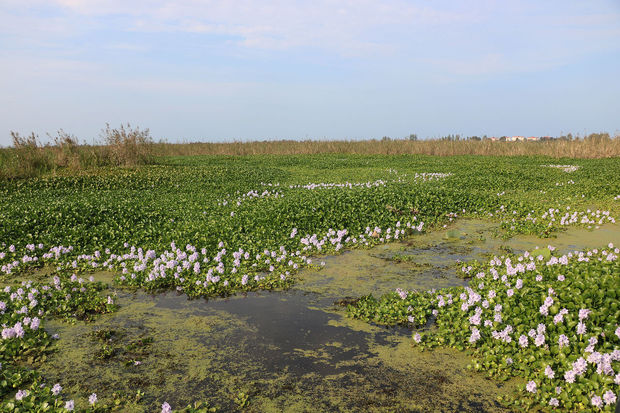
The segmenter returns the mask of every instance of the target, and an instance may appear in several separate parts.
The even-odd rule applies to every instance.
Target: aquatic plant
[[[554,254],[553,247],[513,256],[495,257],[485,264],[474,263],[463,266],[463,271],[473,275],[469,286],[414,294],[400,290],[380,298],[364,297],[347,309],[351,316],[386,325],[400,324],[422,327],[430,315],[434,315],[434,327],[414,333],[414,340],[420,347],[428,349],[437,346],[450,346],[461,350],[471,349],[475,360],[471,367],[501,381],[511,377],[521,377],[528,381],[520,394],[506,396],[502,401],[518,409],[550,406],[569,411],[597,409],[612,411],[616,402],[615,396],[620,385],[620,288],[620,250],[611,244],[603,248],[586,251],[575,251],[564,255]]]
[[[498,221],[504,236],[527,233],[550,237],[569,226],[595,227],[614,222],[618,214],[618,159],[566,161],[577,167],[568,175],[560,168],[539,167],[553,163],[547,158],[507,158],[327,155],[323,156],[201,157],[158,159],[159,164],[131,169],[98,170],[89,174],[0,181],[0,278],[10,288],[0,293],[2,409],[9,410],[37,408],[60,411],[68,407],[104,410],[105,404],[95,396],[64,395],[60,384],[49,383],[23,365],[43,360],[55,342],[42,327],[48,317],[89,320],[116,309],[114,296],[104,292],[105,285],[87,279],[91,271],[112,271],[117,286],[153,291],[178,290],[192,297],[224,296],[247,291],[288,288],[295,280],[295,271],[321,262],[315,255],[338,253],[349,248],[366,248],[446,226],[465,216]],[[585,338],[597,333],[596,351],[602,355],[613,353],[612,332],[602,321],[615,315],[572,296],[617,306],[617,292],[609,280],[617,283],[617,263],[594,251],[591,260],[574,263],[575,257],[559,258],[540,250],[543,260],[505,256],[494,266],[500,281],[494,279],[486,264],[465,264],[463,275],[474,280],[469,290],[399,291],[383,298],[363,297],[348,310],[355,316],[371,322],[423,328],[435,320],[438,330],[434,336],[418,330],[413,339],[422,346],[447,345],[479,351],[479,368],[498,378],[516,375],[533,382],[524,393],[525,403],[561,407],[612,405],[611,387],[602,378],[595,390],[578,386],[599,376],[586,354],[573,358],[573,352],[591,344]],[[118,357],[129,363],[137,361],[149,343],[99,343],[101,359]],[[583,394],[576,398],[550,393],[549,380],[559,380],[569,371],[575,372],[574,383]],[[552,298],[545,332],[522,329],[548,297]],[[558,349],[573,364],[549,364],[548,354]],[[25,282],[36,269],[53,280]],[[464,310],[457,308],[477,295],[482,297]],[[586,285],[599,286],[595,296]],[[571,270],[552,273],[562,265]],[[579,293],[570,289],[582,282]],[[580,310],[591,311],[579,320]],[[456,334],[441,333],[451,327]],[[510,358],[510,369],[503,368]]]

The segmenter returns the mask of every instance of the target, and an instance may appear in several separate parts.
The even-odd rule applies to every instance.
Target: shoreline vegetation
[[[107,124],[96,144],[79,143],[78,138],[60,129],[55,136],[48,135],[50,143],[42,144],[37,135],[33,133],[27,136],[11,131],[13,146],[0,149],[0,179],[23,178],[69,173],[77,173],[99,167],[132,167],[140,165],[157,163],[157,157],[200,155],[229,156],[317,154],[402,155],[456,156],[461,155],[496,156],[543,156],[553,158],[578,158],[585,159],[620,157],[620,133],[613,136],[605,132],[590,134],[582,138],[569,134],[558,138],[543,138],[539,140],[513,142],[476,137],[462,138],[458,135],[451,135],[440,139],[418,140],[416,134],[404,139],[385,138],[365,140],[282,140],[242,142],[238,141],[213,143],[201,142],[170,143],[163,141],[155,142],[150,135],[149,129],[140,129],[129,124],[114,128]]]

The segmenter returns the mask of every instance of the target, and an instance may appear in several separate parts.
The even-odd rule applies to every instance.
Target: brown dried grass
[[[163,143],[154,144],[153,153],[158,156],[215,155],[238,155],[242,156],[262,154],[278,154],[282,155],[331,153],[385,155],[416,154],[443,156],[466,155],[523,156],[546,156],[556,158],[604,158],[620,156],[620,136],[611,139],[608,134],[594,134],[584,139],[566,140],[553,140],[529,142],[507,142],[484,140],[480,141],[468,140],[423,140],[419,141],[401,140],[328,141],[296,141],[292,140],[218,143],[185,143],[181,144]]]

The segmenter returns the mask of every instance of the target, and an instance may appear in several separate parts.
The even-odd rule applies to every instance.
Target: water
[[[495,225],[478,221],[460,221],[453,228],[366,250],[349,251],[337,256],[316,258],[327,263],[322,270],[303,270],[298,275],[299,282],[288,291],[255,293],[214,300],[188,300],[184,295],[173,292],[155,295],[117,290],[120,310],[88,324],[78,322],[73,325],[51,320],[45,325],[49,331],[59,333],[58,350],[46,363],[38,367],[51,382],[60,381],[67,392],[83,400],[94,391],[102,400],[120,396],[132,400],[138,388],[145,393],[141,401],[127,405],[131,411],[153,411],[165,400],[177,409],[197,400],[206,401],[224,411],[239,410],[235,398],[240,391],[250,396],[247,411],[476,411],[502,411],[495,401],[496,395],[511,391],[514,382],[504,386],[467,371],[468,355],[448,349],[421,352],[411,345],[410,331],[403,328],[385,328],[346,318],[343,308],[334,303],[345,298],[393,291],[396,287],[421,290],[465,284],[456,274],[461,261],[485,259],[491,253],[500,254],[508,248],[518,252],[552,244],[565,251],[603,245],[618,238],[618,226],[603,227],[595,232],[576,230],[549,241],[523,236],[506,241],[494,237]],[[116,337],[109,344],[117,352],[107,360],[96,359],[103,344],[91,335],[95,330],[116,330]],[[152,343],[137,351],[127,346],[145,338],[153,339]]]

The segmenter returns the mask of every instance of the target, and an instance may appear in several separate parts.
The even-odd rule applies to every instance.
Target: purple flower
[[[536,393],[537,389],[537,386],[535,382],[533,381],[529,381],[526,385],[526,390],[531,393]]]
[[[14,325],[13,330],[16,336],[23,339],[25,331],[24,330],[21,323],[19,322],[18,322]]]
[[[549,405],[551,406],[558,407],[559,405],[559,400],[556,398],[551,398],[549,401]]]
[[[584,323],[580,321],[577,326],[577,334],[582,335],[586,333],[586,327]]]
[[[166,402],[165,401],[162,405],[162,408],[161,413],[171,413],[172,411],[172,409],[170,405]]]
[[[469,339],[469,340],[470,343],[474,343],[481,338],[479,330],[475,327],[472,328],[472,333]]]
[[[579,320],[583,320],[583,319],[587,318],[591,311],[592,310],[586,309],[580,309],[579,312]]]
[[[414,334],[413,339],[416,343],[420,343],[421,341],[421,337],[419,333],[415,333],[417,334]]]
[[[400,297],[403,300],[407,298],[408,294],[408,292],[399,288],[397,288],[396,291]]]
[[[562,333],[559,337],[558,342],[560,348],[569,345],[569,340],[567,336],[563,334]]]
[[[616,403],[617,399],[616,394],[611,390],[609,390],[603,394],[603,399],[606,405],[608,405]]]
[[[572,366],[574,371],[576,375],[582,375],[586,372],[587,368],[587,364],[586,360],[582,357],[581,357],[574,362],[573,362]]]
[[[89,404],[94,405],[97,401],[97,397],[96,393],[92,393],[89,397],[88,402],[89,400]]]
[[[593,406],[600,408],[602,407],[602,400],[600,396],[594,396],[591,398],[591,402]]]
[[[528,347],[528,337],[525,335],[521,335],[518,341],[520,346],[524,348],[527,347]]]
[[[535,339],[534,342],[534,344],[538,347],[542,346],[545,342],[545,336],[542,334],[538,334]]]
[[[548,365],[547,365],[545,369],[545,374],[549,379],[553,379],[555,377],[555,373],[552,368]]]
[[[20,399],[21,401],[24,397],[28,396],[29,392],[26,390],[18,390],[15,396],[15,399],[19,401]]]
[[[52,394],[56,396],[57,395],[62,391],[62,388],[59,383],[57,383],[52,387],[52,391],[51,389]]]
[[[74,401],[72,400],[70,400],[65,403],[65,409],[69,411],[73,411],[74,409]]]

